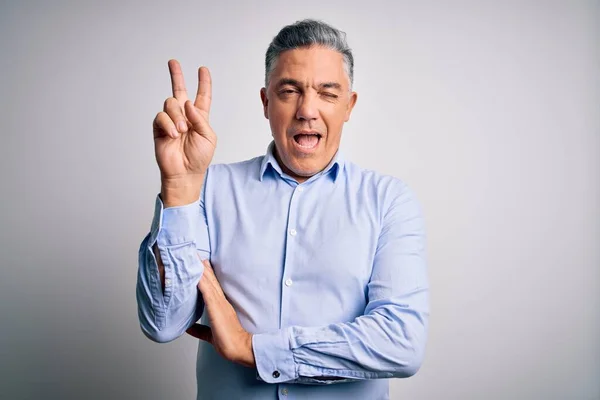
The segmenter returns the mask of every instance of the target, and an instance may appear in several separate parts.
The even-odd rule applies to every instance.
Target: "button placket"
[[[297,221],[299,201],[301,200],[299,186],[296,186],[295,190],[292,192],[289,206],[287,222],[287,232],[285,244],[285,256],[282,274],[281,290],[282,290],[281,302],[280,325],[279,327],[288,326],[290,297],[292,292],[290,287],[293,283],[290,277],[294,274],[294,262],[296,258],[296,254],[299,236],[301,236],[301,232],[297,225]]]

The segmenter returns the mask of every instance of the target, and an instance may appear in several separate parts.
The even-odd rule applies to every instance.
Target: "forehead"
[[[344,68],[344,62],[342,54],[336,51],[320,46],[314,46],[306,48],[301,48],[285,51],[280,54],[275,68],[270,81],[277,81],[272,78],[291,78],[310,85],[322,82],[337,82],[344,86],[348,85],[348,78]]]

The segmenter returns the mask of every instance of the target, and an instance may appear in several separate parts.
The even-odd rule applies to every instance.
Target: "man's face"
[[[271,74],[268,87],[261,90],[261,98],[263,103],[265,116],[269,120],[277,152],[277,157],[284,171],[301,182],[321,171],[329,164],[339,147],[343,125],[349,118],[357,98],[357,94],[349,90],[349,78],[344,69],[343,56],[336,51],[318,46],[285,51],[280,54],[274,70]]]

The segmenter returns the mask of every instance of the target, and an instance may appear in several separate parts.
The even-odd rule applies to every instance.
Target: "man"
[[[150,234],[140,246],[137,297],[142,331],[151,339],[158,342],[172,341],[186,332],[198,338],[197,378],[199,399],[388,399],[388,378],[412,376],[420,367],[425,347],[429,308],[425,261],[423,221],[414,195],[401,180],[367,171],[346,160],[338,153],[343,124],[348,121],[358,96],[352,91],[353,57],[343,33],[322,22],[307,20],[282,28],[267,50],[265,86],[260,92],[265,117],[269,120],[273,140],[265,156],[230,165],[210,165],[217,139],[209,124],[212,85],[208,69],[201,67],[195,102],[188,100],[179,63],[169,61],[173,93],[153,122],[156,157],[161,173],[161,189]]]

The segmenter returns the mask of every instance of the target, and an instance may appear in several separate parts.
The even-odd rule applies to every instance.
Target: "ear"
[[[356,103],[357,99],[358,96],[356,92],[352,92],[350,95],[350,99],[347,106],[345,118],[345,122],[349,121],[351,113]]]
[[[266,91],[266,88],[262,87],[260,91],[260,95],[263,106],[264,115],[266,119],[269,119],[268,114],[268,99]]]

